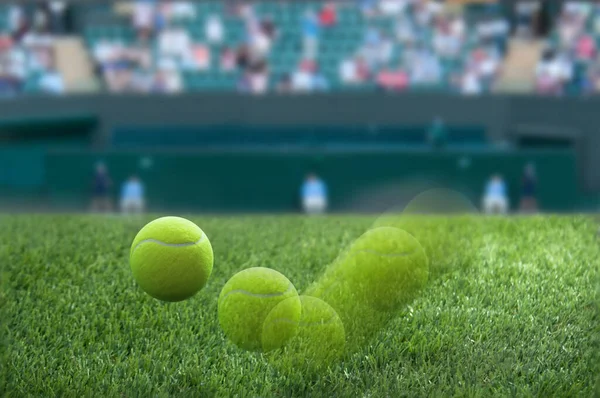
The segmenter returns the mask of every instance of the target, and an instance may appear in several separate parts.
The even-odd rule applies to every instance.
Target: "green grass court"
[[[600,252],[597,221],[586,216],[513,218],[467,218],[448,223],[433,223],[429,232],[452,243],[432,257],[429,282],[423,293],[372,339],[370,345],[348,353],[341,362],[321,374],[305,374],[297,369],[277,370],[260,355],[239,350],[224,337],[217,320],[217,298],[224,283],[236,272],[247,267],[266,266],[284,273],[302,293],[343,249],[372,225],[374,217],[336,216],[309,218],[289,216],[189,217],[209,235],[215,254],[215,268],[207,286],[188,301],[166,304],[152,298],[137,288],[128,265],[129,246],[137,231],[153,217],[130,219],[115,217],[47,215],[43,216],[0,216],[0,243],[2,327],[2,396],[99,396],[108,397],[219,396],[260,397],[283,396],[340,397],[497,396],[598,396],[599,330],[598,311]]]

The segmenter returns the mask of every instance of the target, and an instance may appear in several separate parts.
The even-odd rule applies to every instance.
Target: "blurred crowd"
[[[53,94],[60,94],[64,92],[64,83],[61,74],[57,72],[56,57],[54,43],[56,35],[64,32],[66,21],[66,3],[59,1],[50,1],[43,3],[35,3],[28,6],[13,5],[6,7],[6,19],[4,26],[0,26],[0,96],[11,96],[26,92],[39,92]]]
[[[10,96],[28,92],[60,94],[65,91],[65,76],[60,74],[69,59],[59,57],[56,43],[64,32],[85,35],[96,78],[109,92],[174,93],[190,90],[238,91],[245,93],[258,94],[274,91],[282,93],[305,93],[335,90],[378,89],[386,91],[432,89],[475,95],[491,91],[501,73],[511,28],[507,20],[496,7],[474,19],[469,17],[464,8],[433,0],[357,0],[342,2],[269,3],[255,2],[213,2],[140,0],[104,5],[114,15],[105,22],[108,31],[91,40],[87,38],[88,26],[81,32],[68,26],[72,6],[62,0],[0,6],[0,96]],[[600,3],[570,1],[565,2],[535,70],[535,88],[537,93],[547,95],[576,95],[600,92]],[[522,3],[516,10],[515,32],[520,37],[531,37],[532,3]],[[92,20],[94,26],[102,28],[104,23]],[[109,33],[118,24],[118,34]],[[209,3],[216,7],[202,8]]]
[[[509,29],[508,22],[500,16],[496,15],[480,20],[473,26],[468,25],[462,10],[446,8],[442,2],[401,0],[364,0],[360,2],[363,15],[370,22],[381,18],[392,20],[392,30],[388,32],[370,26],[365,30],[363,42],[353,57],[345,59],[340,66],[340,76],[343,82],[351,84],[357,81],[374,80],[379,87],[389,90],[399,90],[414,86],[446,85],[448,89],[466,94],[479,94],[489,89],[498,75],[505,52]],[[393,56],[399,52],[401,56]]]
[[[186,89],[185,74],[215,69],[213,58],[218,59],[218,73],[235,76],[230,87],[242,92],[258,94],[270,91],[302,93],[348,87],[375,86],[385,90],[402,90],[413,87],[435,87],[467,94],[478,94],[489,90],[499,73],[509,32],[509,23],[502,17],[496,14],[473,25],[468,24],[459,7],[450,9],[439,2],[427,0],[360,0],[353,2],[329,2],[309,4],[297,13],[302,13],[299,20],[293,19],[293,12],[289,12],[290,21],[281,26],[268,14],[257,11],[257,3],[227,3],[224,12],[199,16],[194,3],[183,1],[165,3],[148,0],[137,0],[129,11],[135,38],[130,42],[111,39],[98,40],[91,48],[98,72],[111,92],[178,92]],[[334,74],[324,72],[320,64],[327,52],[321,45],[325,38],[350,36],[357,28],[362,36],[336,65]],[[297,43],[296,60],[285,70],[274,68],[273,61],[285,56],[273,48],[283,40],[291,39]],[[243,33],[238,40],[232,40],[223,19],[242,21]],[[362,18],[355,26],[340,23],[339,13],[348,9]],[[189,26],[197,22],[203,24],[202,40],[191,34]]]
[[[600,55],[598,48],[600,41],[600,3],[574,1],[565,3],[556,25],[541,59],[536,67],[536,89],[538,93],[550,95],[582,94],[600,93]]]
[[[142,92],[175,93],[186,89],[183,78],[186,72],[206,71],[212,68],[212,57],[218,57],[219,71],[225,74],[231,74],[235,71],[241,71],[241,76],[237,83],[239,91],[263,92],[267,90],[268,84],[267,61],[271,45],[276,33],[273,23],[267,18],[258,18],[250,4],[227,3],[227,16],[242,19],[245,23],[245,39],[235,48],[229,47],[225,41],[225,28],[223,22],[223,16],[215,13],[205,17],[203,25],[204,40],[200,41],[194,39],[186,27],[188,21],[195,21],[197,17],[197,10],[192,2],[179,1],[166,3],[149,0],[136,1],[129,12],[135,37],[131,43],[125,43],[119,40],[101,40],[94,45],[92,49],[98,75],[102,77],[109,91],[114,92]]]

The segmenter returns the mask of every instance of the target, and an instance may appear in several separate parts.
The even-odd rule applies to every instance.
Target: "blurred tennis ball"
[[[335,262],[324,276],[311,291],[317,296],[330,303],[339,301],[343,298],[333,300],[333,296],[340,295],[365,303],[380,311],[389,311],[397,309],[400,305],[408,303],[425,285],[428,279],[428,259],[421,245],[412,235],[400,229],[391,227],[381,227],[369,230],[357,239]]]
[[[207,236],[197,225],[186,219],[178,217],[161,217],[149,223],[141,229],[134,239],[130,252],[130,266],[135,279],[141,288],[151,296],[160,300],[173,302],[184,300],[192,296],[206,285],[213,268],[213,251]]]
[[[260,351],[263,346],[262,339],[263,327],[265,320],[271,311],[281,302],[288,299],[286,306],[281,308],[276,314],[280,317],[297,323],[300,318],[301,305],[296,289],[290,281],[282,274],[270,268],[256,267],[244,270],[236,274],[226,283],[221,292],[218,303],[218,316],[220,324],[226,336],[240,348],[253,351]],[[268,344],[269,349],[277,348],[278,344],[282,344],[294,334],[294,328],[282,327],[270,332],[269,336],[273,339]]]
[[[473,246],[473,237],[479,238],[482,230],[479,218],[471,216],[478,213],[477,209],[466,196],[455,190],[440,188],[427,190],[415,196],[404,208],[401,212],[391,211],[380,216],[374,223],[374,227],[393,227],[405,230],[417,239],[424,249],[430,261],[430,272],[435,273],[441,273],[459,265],[466,265],[474,261],[474,252],[466,249]]]
[[[336,311],[328,304],[319,298],[301,295],[300,299],[302,307],[301,315],[298,321],[281,317],[281,309],[285,310],[295,303],[288,303],[289,299],[284,301],[274,308],[265,321],[263,338],[267,337],[264,343],[268,344],[271,334],[279,335],[278,327],[282,324],[295,326],[295,334],[285,346],[283,350],[278,351],[270,355],[270,359],[278,366],[284,365],[284,369],[321,370],[333,364],[343,356],[345,345],[345,332],[343,323]]]
[[[427,256],[418,241],[405,231],[391,227],[380,227],[365,232],[328,267],[322,277],[307,289],[306,294],[322,299],[334,308],[339,315],[345,327],[348,349],[355,349],[365,344],[394,318],[402,307],[412,301],[427,283],[429,274],[429,265]]]

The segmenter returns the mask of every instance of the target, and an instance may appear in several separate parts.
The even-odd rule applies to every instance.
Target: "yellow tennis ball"
[[[218,316],[220,324],[226,336],[239,347],[247,350],[258,351],[262,350],[262,334],[264,321],[273,308],[286,299],[292,298],[290,304],[285,308],[287,317],[297,320],[300,316],[300,301],[296,290],[292,283],[282,274],[270,268],[256,267],[244,270],[234,275],[225,285],[220,294],[218,305]],[[287,336],[280,336],[281,341],[285,341]]]
[[[213,268],[213,253],[211,245],[207,236],[197,225],[186,219],[178,217],[162,217],[151,222],[142,228],[136,236],[131,246],[130,255],[130,265],[135,279],[141,288],[151,296],[160,300],[172,302],[184,300],[192,296],[205,286]]]
[[[309,289],[309,293],[324,299],[336,309],[339,302],[354,301],[367,304],[378,310],[385,311],[391,311],[411,301],[425,285],[429,275],[429,268],[428,259],[420,243],[410,234],[400,229],[392,227],[379,227],[366,232],[355,241],[346,252],[341,255],[327,271],[323,278]]]
[[[301,295],[300,299],[302,307],[300,319],[296,321],[282,314],[289,305],[289,299],[282,302],[275,307],[268,316],[264,326],[263,339],[264,344],[269,345],[271,339],[277,340],[280,335],[280,326],[283,325],[294,331],[294,335],[286,342],[284,350],[271,354],[270,358],[273,363],[286,369],[319,370],[333,364],[343,356],[345,345],[345,330],[342,321],[334,309],[324,301],[319,298]],[[284,345],[277,341],[279,345]]]

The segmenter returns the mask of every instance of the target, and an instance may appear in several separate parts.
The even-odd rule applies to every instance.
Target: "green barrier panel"
[[[25,148],[12,147],[14,148],[0,148],[0,191],[17,190],[33,190],[40,189],[44,183],[44,167],[45,151],[40,148],[23,147]]]
[[[350,145],[425,145],[427,141],[427,132],[430,127],[425,125],[407,126],[381,125],[365,125],[347,126],[272,126],[232,125],[161,127],[148,126],[140,127],[117,127],[112,135],[112,145],[116,148],[176,147],[193,146],[201,147],[264,146],[288,145],[293,146]],[[445,126],[449,143],[482,145],[486,143],[485,128],[476,126]]]
[[[8,142],[36,142],[37,144],[46,143],[54,145],[58,144],[75,142],[83,144],[89,143],[91,131],[97,126],[98,122],[97,116],[88,114],[77,114],[73,115],[58,115],[20,118],[4,118],[0,119],[0,141]]]
[[[66,204],[83,207],[89,202],[94,164],[99,161],[106,162],[115,184],[113,192],[115,199],[121,183],[132,173],[139,174],[146,186],[148,203],[150,210],[228,211],[295,211],[298,207],[298,194],[305,172],[316,171],[329,185],[331,209],[337,211],[369,210],[378,211],[398,200],[402,191],[416,182],[430,181],[458,189],[478,205],[483,188],[491,174],[500,172],[508,183],[512,208],[517,205],[523,167],[530,162],[535,162],[539,176],[538,197],[543,210],[572,211],[578,198],[575,154],[571,151],[538,151],[516,152],[488,151],[440,151],[398,151],[328,152],[298,152],[180,153],[107,152],[97,153],[70,153],[62,151],[49,152],[46,159],[47,188],[52,204]]]

